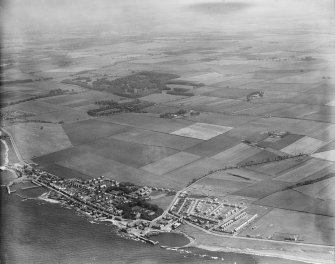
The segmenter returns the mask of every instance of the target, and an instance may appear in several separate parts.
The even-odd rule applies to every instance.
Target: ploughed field
[[[223,38],[213,43],[189,36],[192,41],[182,42],[177,39],[159,39],[151,44],[125,38],[123,47],[113,44],[82,52],[105,56],[72,57],[72,64],[57,67],[46,60],[43,65],[42,77],[51,79],[37,79],[4,85],[4,100],[11,104],[2,109],[4,125],[14,139],[23,159],[37,163],[47,171],[64,178],[76,178],[87,180],[103,175],[108,178],[139,185],[169,188],[179,191],[193,183],[188,191],[193,195],[204,197],[210,196],[233,199],[241,199],[251,207],[261,211],[253,224],[238,235],[260,237],[281,240],[280,233],[295,234],[304,242],[335,245],[334,215],[335,159],[334,71],[324,59],[314,54],[322,54],[324,42],[313,47],[318,53],[311,53],[309,36],[299,32],[301,36],[300,50],[294,56],[278,55],[278,46],[264,43],[262,47],[246,49],[242,41]],[[173,198],[156,197],[152,201],[166,210]],[[315,220],[322,228],[311,227],[311,218]],[[306,157],[286,158],[300,153],[310,155]],[[287,42],[293,44],[295,39],[288,35]],[[120,49],[130,55],[117,54]],[[63,89],[58,95],[54,90],[58,88]],[[228,170],[213,173],[222,167]],[[302,226],[296,226],[297,221],[301,221]],[[201,47],[209,45],[205,52]],[[306,60],[309,55],[314,59]]]

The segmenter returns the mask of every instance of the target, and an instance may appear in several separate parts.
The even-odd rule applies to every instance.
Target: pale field
[[[42,123],[44,124],[36,123],[25,123],[7,127],[7,129],[14,138],[15,142],[19,149],[20,153],[24,159],[29,159],[47,154],[71,147],[73,147],[68,137],[61,126],[61,125]]]
[[[281,151],[289,154],[308,153],[312,153],[326,144],[325,142],[314,138],[308,137],[307,136],[298,140],[293,143],[282,149],[281,150]]]
[[[326,168],[331,166],[333,164],[330,162],[321,160],[313,158],[307,161],[300,166],[296,167],[281,175],[275,178],[276,180],[290,182],[296,182],[300,181],[305,178]]]
[[[188,137],[200,139],[207,140],[222,134],[232,129],[232,127],[229,127],[216,125],[204,123],[196,123],[194,124],[189,126],[173,132],[171,134]]]
[[[312,157],[321,159],[330,161],[335,162],[335,150],[330,150],[328,151],[327,151],[315,153],[311,155]]]
[[[241,161],[248,158],[253,156],[262,151],[258,149],[242,143],[239,144],[229,149],[215,155],[211,158],[216,159],[222,161],[224,165],[225,164],[228,165],[236,164]]]
[[[141,169],[157,175],[162,175],[166,173],[170,172],[185,165],[197,160],[201,158],[201,156],[196,155],[185,152],[180,152],[175,154],[159,160],[155,162],[149,164],[143,167],[141,167]]]

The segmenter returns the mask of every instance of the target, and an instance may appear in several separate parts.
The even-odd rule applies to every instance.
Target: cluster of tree
[[[24,102],[35,100],[37,99],[49,97],[63,94],[69,91],[67,90],[63,90],[59,88],[60,89],[56,89],[52,90],[45,94],[42,94],[30,97],[25,99],[9,102],[5,102],[1,101],[0,108],[2,108],[11,105],[18,104]]]
[[[89,89],[92,89],[92,86],[91,86],[85,82],[82,82],[84,81],[73,79],[75,80],[66,79],[60,82],[66,84],[81,86],[79,87],[81,87]]]
[[[141,97],[145,95],[170,89],[166,86],[166,82],[171,79],[179,77],[178,75],[152,72],[145,71],[143,72],[137,73],[124,77],[118,78],[114,80],[108,80],[106,77],[100,78],[92,82],[92,89],[103,90],[114,93],[114,94],[126,97],[135,98]]]
[[[51,96],[61,95],[67,93],[68,91],[69,90],[64,90],[60,88],[56,89],[54,89],[49,91],[48,95]]]
[[[201,87],[205,85],[202,83],[197,83],[189,81],[183,80],[169,80],[171,81],[167,82],[167,84],[185,85],[189,86],[193,86],[195,88]]]
[[[140,211],[138,210],[134,210],[135,207],[139,207],[144,209],[145,210],[140,210],[141,215],[141,219],[142,218],[146,220],[152,220],[163,213],[163,209],[154,204],[151,204],[141,199],[134,199],[134,200],[126,202],[127,203],[121,203],[116,205],[116,208],[123,211],[122,216],[125,218],[130,219],[134,219],[136,215],[136,213]],[[154,214],[150,214],[150,215],[146,212],[144,211],[148,210],[154,212]]]
[[[160,114],[160,118],[168,118],[170,119],[176,116],[182,116],[186,114],[187,112],[187,110],[183,109],[182,109],[178,110],[179,111],[173,113],[169,112],[164,113]]]
[[[152,105],[153,105],[153,103],[141,101],[137,99],[132,101],[120,103],[113,100],[107,100],[97,101],[96,104],[99,105],[99,108],[95,109],[88,110],[87,113],[92,116],[105,116],[119,113],[128,112],[142,112],[143,109]]]
[[[182,92],[172,91],[168,91],[167,94],[175,95],[186,96],[194,96],[194,93],[188,92]]]
[[[139,187],[133,184],[134,183],[127,182],[123,182],[118,185],[120,186],[109,186],[106,190],[107,194],[108,193],[114,190],[117,191],[121,191],[126,194],[128,194],[137,190]]]

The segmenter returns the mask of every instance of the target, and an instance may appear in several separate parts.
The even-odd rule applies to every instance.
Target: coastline
[[[183,232],[175,230],[170,232],[166,231],[157,230],[148,232],[150,238],[150,232],[165,233],[170,233],[181,234],[191,241],[184,246],[168,247],[160,247],[167,250],[171,249],[178,250],[184,250],[192,247],[213,252],[217,252],[234,253],[250,255],[256,256],[276,258],[285,260],[298,261],[310,264],[334,264],[335,254],[335,250],[332,259],[322,258],[324,255],[315,253],[312,259],[310,256],[306,256],[306,253],[300,255],[299,252],[287,252],[283,251],[266,249],[262,250],[257,250],[249,248],[245,249],[229,247],[205,245],[200,243],[194,238],[187,234]],[[98,221],[95,223],[101,223],[105,222],[110,223],[118,229],[118,231],[126,227],[126,223],[124,222],[112,219],[95,219]],[[55,204],[61,204],[60,201],[48,198],[49,191],[36,198],[44,201]],[[129,233],[128,232],[123,234],[127,238],[132,240],[139,241],[135,234]],[[321,258],[315,258],[315,254],[321,257]]]
[[[334,264],[334,262],[335,254],[333,259],[312,259],[296,252],[292,252],[292,254],[288,254],[282,251],[260,250],[254,250],[249,248],[247,249],[229,248],[216,246],[212,246],[200,244],[195,241],[194,243],[190,243],[187,247],[194,247],[214,252],[218,252],[237,253],[252,255],[256,256],[269,257],[277,258],[281,259],[286,260],[298,261],[310,264]]]

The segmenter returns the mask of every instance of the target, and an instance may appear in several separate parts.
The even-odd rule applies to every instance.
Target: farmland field
[[[119,248],[107,244],[98,236],[86,238],[90,230],[84,229],[86,236],[65,238],[63,242],[76,241],[74,251],[59,239],[38,239],[49,228],[38,223],[36,235],[31,227],[33,218],[42,219],[38,210],[27,210],[36,206],[49,207],[46,201],[25,200],[12,194],[3,197],[15,203],[4,206],[13,209],[3,213],[6,224],[7,213],[27,220],[28,226],[22,226],[11,220],[8,234],[18,235],[19,241],[4,239],[4,263],[48,263],[51,259],[63,263],[103,262],[142,263],[182,262],[186,264],[207,262],[244,263],[311,263],[334,264],[335,227],[335,33],[331,29],[335,21],[332,1],[293,0],[271,1],[260,0],[106,1],[82,1],[80,8],[69,1],[64,5],[43,0],[22,5],[17,1],[5,1],[5,21],[1,62],[1,139],[6,141],[9,147],[7,167],[16,171],[18,183],[10,187],[19,194],[40,194],[42,188],[19,192],[20,187],[30,187],[38,181],[53,189],[63,190],[78,201],[71,200],[74,214],[86,209],[95,221],[105,216],[106,210],[125,225]],[[166,231],[174,221],[181,223],[175,232],[181,231],[192,237],[189,247],[195,254],[139,245],[144,251],[136,254],[136,241],[124,240],[123,236],[145,236],[152,231]],[[1,170],[2,185],[15,178],[9,173]],[[142,220],[163,213],[157,206],[166,211],[150,223]],[[114,234],[108,233],[109,240],[112,244]],[[71,222],[64,218],[61,227]],[[202,250],[213,251],[204,257]],[[51,191],[49,198],[59,199]],[[99,229],[105,225],[90,225]],[[212,216],[220,222],[210,221]]]
[[[203,141],[200,143],[187,149],[187,152],[202,156],[206,156],[208,157],[223,151],[234,146],[239,143],[240,143],[240,140],[232,137],[226,136],[226,134],[222,134],[206,141]],[[186,137],[185,140],[187,139]]]
[[[258,146],[263,147],[268,147],[273,148],[278,150],[282,149],[300,139],[304,136],[301,135],[291,134],[289,134],[281,138],[267,138],[262,141],[257,143]]]
[[[101,121],[93,119],[89,119],[87,120],[81,121],[73,123],[63,124],[64,130],[74,145],[84,144],[98,139],[113,135],[114,134],[121,133],[130,129],[130,127]]]
[[[335,200],[334,192],[335,190],[335,177],[332,177],[315,183],[295,188],[295,190],[296,190],[314,198],[326,199],[331,199]]]
[[[245,181],[237,181],[227,180],[215,179],[206,177],[206,178],[198,182],[194,185],[193,184],[189,192],[199,194],[199,192],[206,196],[209,195],[218,196],[222,196],[235,192],[252,184],[251,182]]]
[[[142,169],[157,175],[162,175],[192,162],[202,157],[199,156],[184,152],[179,152],[175,154],[159,160],[153,163],[151,163],[141,168]]]
[[[167,174],[167,177],[171,179],[179,182],[180,186],[181,187],[185,186],[190,182],[193,180],[203,176],[209,172],[209,171],[217,169],[222,168],[223,164],[219,161],[207,158],[203,158],[203,159],[198,160],[186,165]],[[165,175],[161,176],[164,177]]]
[[[159,146],[170,148],[178,150],[183,150],[194,146],[204,141],[202,140],[192,138],[188,138],[176,135],[169,134],[139,129],[135,128],[125,132],[111,136],[111,138],[131,142],[133,142],[146,145]]]
[[[255,155],[261,152],[262,151],[254,147],[252,147],[243,143],[241,143],[229,149],[212,156],[213,159],[216,159],[221,161],[225,164],[236,164],[242,161],[243,160]]]
[[[311,159],[297,167],[292,169],[289,171],[275,178],[277,180],[291,182],[297,182],[303,179],[308,177],[308,176],[321,170],[331,166],[332,164],[333,163],[317,159]]]
[[[326,160],[335,162],[335,150],[328,150],[330,151],[319,152],[312,155],[312,157]]]
[[[145,145],[136,143],[123,141],[110,138],[111,139],[103,138],[87,144],[80,145],[79,147],[83,152],[87,151],[87,152],[96,154],[103,157],[134,167],[138,168],[166,157],[174,154],[178,152],[178,151],[169,148],[154,146]]]
[[[47,154],[71,147],[73,147],[67,135],[64,131],[61,125],[49,124],[30,123],[28,124],[21,124],[12,126],[7,128],[7,129],[13,136],[16,143],[19,147],[20,152],[24,159],[30,159]]]
[[[290,186],[292,184],[288,183],[279,181],[269,180],[266,180],[259,182],[245,188],[239,190],[233,193],[234,195],[243,196],[261,199],[271,194],[282,190],[286,187]]]
[[[190,125],[194,123],[194,122],[178,119],[164,119],[150,115],[146,114],[145,115],[141,114],[133,113],[126,113],[124,114],[117,115],[101,118],[100,120],[117,124],[125,125],[159,132],[168,133],[172,132]]]
[[[194,124],[189,126],[173,132],[170,134],[200,139],[207,140],[224,133],[232,129],[232,127],[228,127],[203,123],[196,123]]]
[[[310,153],[313,152],[321,147],[326,144],[326,143],[320,140],[309,137],[304,137],[300,139],[280,150],[283,152],[290,154],[306,153]]]

